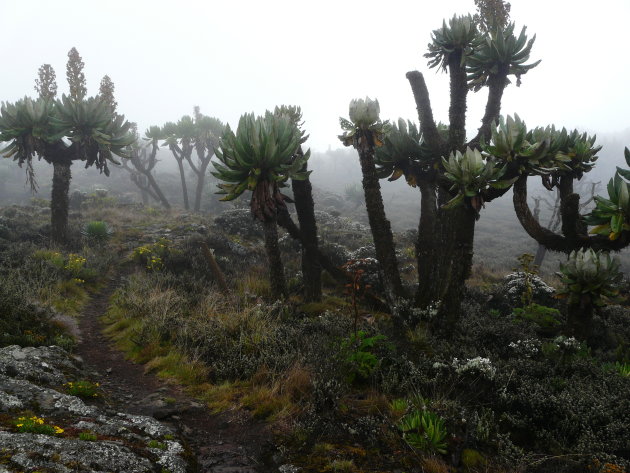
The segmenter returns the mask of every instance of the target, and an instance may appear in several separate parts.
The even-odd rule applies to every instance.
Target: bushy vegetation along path
[[[105,401],[114,409],[135,414],[150,415],[162,421],[174,424],[188,443],[195,459],[197,471],[219,473],[249,473],[263,470],[256,460],[268,438],[264,433],[262,426],[253,425],[237,413],[213,415],[201,404],[188,396],[179,387],[166,384],[155,376],[145,372],[143,367],[127,360],[121,352],[112,346],[102,333],[103,328],[100,317],[106,313],[109,299],[120,281],[119,277],[108,280],[107,286],[93,297],[84,310],[79,322],[80,338],[77,351],[84,361],[88,370],[94,370],[105,395]]]

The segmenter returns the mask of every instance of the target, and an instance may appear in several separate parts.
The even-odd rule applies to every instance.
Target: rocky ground
[[[24,348],[11,346],[0,349],[0,472],[150,472],[171,473],[191,471],[222,473],[271,471],[258,462],[262,450],[270,446],[262,425],[252,425],[248,417],[237,411],[214,416],[201,404],[178,389],[144,372],[143,368],[126,360],[120,352],[112,348],[102,334],[99,319],[106,309],[107,301],[115,286],[114,280],[105,289],[94,297],[85,310],[79,324],[80,342],[75,356],[57,347]],[[18,432],[19,417],[43,419],[44,424],[59,427],[63,432],[51,435]],[[86,399],[67,394],[68,383],[86,380],[99,384],[97,396]],[[89,440],[79,439],[81,433],[94,434]]]

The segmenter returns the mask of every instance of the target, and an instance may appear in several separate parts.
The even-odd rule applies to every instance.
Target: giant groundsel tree
[[[289,179],[305,179],[309,173],[303,169],[310,156],[310,149],[301,155],[296,153],[303,140],[303,135],[296,125],[295,120],[286,113],[275,114],[269,111],[263,116],[256,116],[249,114],[242,115],[235,133],[228,125],[220,141],[220,149],[214,150],[218,161],[212,162],[216,170],[211,173],[221,181],[219,193],[225,196],[220,200],[227,201],[235,199],[247,190],[251,191],[250,209],[253,217],[262,223],[264,231],[265,246],[268,256],[272,297],[279,298],[286,295],[286,288],[283,265],[278,244],[278,235],[277,226],[278,212],[286,207],[287,196],[283,195],[280,190]]]
[[[126,147],[133,141],[129,132],[130,125],[123,117],[114,113],[109,104],[98,97],[86,97],[87,90],[83,73],[83,63],[77,51],[73,48],[68,55],[67,74],[71,94],[55,100],[56,85],[54,81],[54,72],[51,67],[42,66],[36,86],[40,96],[36,99],[26,97],[14,103],[3,103],[0,113],[0,141],[8,142],[2,153],[18,162],[20,166],[26,165],[28,178],[35,189],[35,182],[32,163],[34,156],[53,165],[53,182],[51,198],[51,235],[54,241],[62,243],[67,239],[68,211],[68,194],[71,177],[70,167],[74,161],[83,161],[86,167],[94,166],[101,172],[109,175],[108,162],[117,163],[113,155],[126,156]]]
[[[514,23],[507,23],[509,10],[502,13],[500,2],[479,2],[492,5],[485,14],[480,7],[480,14],[495,15],[481,30],[471,16],[454,17],[433,32],[428,54],[429,67],[436,67],[448,73],[450,82],[450,103],[448,125],[435,123],[428,89],[421,73],[417,71],[407,73],[418,112],[420,126],[401,120],[382,136],[367,142],[374,146],[374,158],[377,176],[391,180],[404,176],[408,184],[420,189],[421,213],[416,247],[419,286],[414,300],[418,308],[440,303],[441,321],[455,322],[459,313],[463,285],[471,270],[475,223],[484,204],[514,189],[514,207],[520,221],[529,234],[549,249],[567,253],[585,247],[606,250],[623,248],[630,240],[630,214],[628,210],[628,185],[621,177],[630,177],[630,172],[619,170],[615,179],[608,185],[609,199],[596,198],[597,207],[586,220],[579,215],[579,195],[573,192],[573,182],[592,169],[600,148],[595,145],[595,138],[583,133],[552,127],[529,129],[518,116],[504,118],[500,116],[502,96],[512,76],[520,86],[521,78],[540,62],[528,62],[535,38],[527,39],[525,27],[517,35]],[[540,226],[527,206],[527,179],[538,176],[548,190],[559,189],[561,203],[562,233],[556,234]],[[466,115],[468,93],[487,89],[488,95],[484,114],[477,132],[467,142]],[[340,138],[348,144],[353,144],[355,124],[342,119],[342,127],[347,133]],[[378,255],[387,278],[387,256]],[[587,235],[587,224],[597,225],[592,236]],[[373,234],[384,227],[376,228],[371,221]],[[396,276],[392,271],[388,278],[393,281]],[[364,168],[364,187],[367,178]]]

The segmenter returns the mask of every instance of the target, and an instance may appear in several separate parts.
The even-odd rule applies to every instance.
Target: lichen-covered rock
[[[69,380],[77,379],[80,375],[79,362],[71,357],[62,348],[54,346],[48,347],[23,347],[12,345],[0,349],[0,373],[8,377],[32,381],[40,385],[61,385]]]
[[[22,348],[18,346],[10,346],[0,349],[0,414],[0,444],[3,463],[0,472],[34,471],[43,470],[56,473],[75,472],[126,472],[133,473],[163,471],[174,473],[184,473],[187,469],[182,443],[176,439],[176,431],[151,417],[121,413],[111,413],[99,407],[86,404],[83,400],[64,392],[64,385],[71,380],[82,379],[84,375],[77,360],[58,347]],[[56,426],[60,431],[55,435],[48,435],[18,432],[17,419],[24,416],[36,416],[42,424]],[[88,432],[96,438],[90,441],[78,438],[81,432]]]
[[[39,434],[10,434],[6,432],[0,432],[0,443],[3,447],[5,458],[10,455],[9,465],[21,469],[30,471],[40,469],[45,469],[51,472],[67,473],[74,472],[107,472],[111,471],[132,473],[153,472],[155,468],[149,459],[138,456],[128,447],[112,441],[106,441],[94,442],[75,439],[57,438]]]

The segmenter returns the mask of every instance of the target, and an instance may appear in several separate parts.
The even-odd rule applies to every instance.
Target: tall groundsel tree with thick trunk
[[[54,99],[56,88],[53,68],[42,66],[36,86],[40,96],[37,100],[27,97],[14,103],[3,103],[0,112],[0,140],[9,143],[2,151],[3,155],[14,159],[21,166],[26,165],[28,179],[35,190],[35,178],[32,164],[34,156],[53,165],[53,181],[51,199],[51,238],[58,243],[63,243],[67,240],[68,226],[68,194],[71,177],[70,167],[74,161],[84,161],[86,167],[94,166],[101,172],[109,175],[108,162],[117,163],[113,155],[127,157],[125,149],[132,141],[128,122],[112,110],[110,104],[98,97],[86,97],[85,78],[82,71],[83,63],[77,51],[73,47],[68,56],[67,75],[71,95],[63,95],[59,101]]]
[[[301,175],[306,174],[306,178],[292,178],[291,183],[301,237],[302,249],[302,271],[304,286],[304,300],[309,301],[320,301],[322,296],[321,277],[322,266],[320,262],[320,255],[318,245],[317,227],[314,209],[314,202],[312,192],[312,187],[308,173],[308,164],[306,160],[301,170]],[[308,137],[302,129],[302,115],[300,107],[282,105],[275,108],[274,114],[278,116],[285,115],[289,117],[300,130],[302,143],[306,141]],[[301,160],[304,154],[301,144],[296,151],[294,159]]]
[[[289,179],[305,179],[309,173],[302,170],[310,155],[310,149],[300,156],[295,155],[302,142],[302,134],[292,119],[285,114],[277,115],[269,111],[263,116],[248,114],[241,116],[236,132],[232,131],[228,124],[220,142],[220,148],[214,151],[218,160],[213,162],[215,170],[211,173],[221,181],[219,194],[224,194],[223,201],[229,201],[237,198],[246,191],[251,191],[250,209],[253,217],[263,224],[265,247],[269,262],[269,271],[272,297],[277,298],[285,297],[287,293],[283,267],[278,242],[277,220],[279,211],[285,209],[288,198],[279,191]]]
[[[380,109],[378,100],[371,101],[367,96],[366,99],[355,99],[351,101],[349,108],[350,121],[343,118],[339,119],[344,132],[339,138],[345,146],[353,146],[358,152],[363,178],[362,182],[364,191],[366,208],[375,248],[376,255],[383,272],[383,280],[386,299],[391,309],[395,312],[399,299],[404,296],[396,258],[394,242],[390,222],[386,217],[375,162],[375,149],[383,144],[383,140],[389,129],[389,123],[381,121],[379,117]]]

